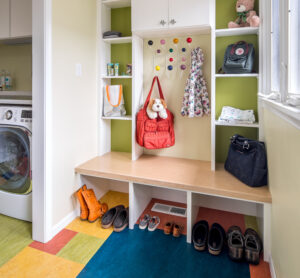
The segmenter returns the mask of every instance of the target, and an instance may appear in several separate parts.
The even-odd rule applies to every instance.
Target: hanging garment
[[[191,55],[191,68],[189,76],[187,80],[186,85],[181,112],[182,116],[187,116],[191,118],[194,117],[201,117],[206,114],[206,115],[210,113],[209,100],[208,92],[207,91],[206,82],[203,76],[202,71],[202,66],[204,62],[204,57],[202,49],[199,47],[192,50]]]

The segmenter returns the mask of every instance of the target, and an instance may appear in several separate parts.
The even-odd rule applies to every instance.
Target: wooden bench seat
[[[215,172],[211,170],[211,166],[210,162],[186,159],[156,156],[144,155],[136,161],[131,161],[131,154],[127,153],[122,153],[112,152],[92,159],[75,168],[75,172],[82,175],[139,183],[164,187],[174,189],[185,190],[210,195],[243,200],[259,203],[272,203],[272,198],[268,187],[253,188],[247,186],[225,171],[221,164]]]

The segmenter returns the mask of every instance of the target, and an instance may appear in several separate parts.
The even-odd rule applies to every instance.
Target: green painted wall
[[[257,120],[257,100],[258,102],[257,93],[258,90],[257,85],[258,85],[257,78],[217,78],[216,85],[216,118],[220,117],[221,111],[223,106],[230,106],[241,109],[245,110],[250,109],[254,109],[256,118]]]
[[[131,121],[113,120],[111,122],[111,151],[127,152],[131,152],[132,148],[131,139]],[[122,32],[122,36],[131,36],[131,8],[121,8],[117,9],[111,9],[111,30],[118,31]],[[122,75],[126,70],[126,64],[132,64],[132,44],[130,43],[128,44],[115,44],[111,46],[111,63],[120,63],[119,74]],[[123,84],[123,92],[125,104],[127,115],[132,115],[132,79],[112,79],[111,82],[112,85],[116,85]]]
[[[227,28],[230,21],[234,21],[237,17],[236,9],[235,8],[236,4],[236,0],[216,0],[216,28],[219,29]],[[256,12],[258,13],[259,9],[259,1],[256,0],[255,7]]]
[[[245,36],[236,36],[224,37],[220,37],[216,39],[216,71],[217,71],[222,67],[224,59],[224,55],[227,47],[228,45],[233,44],[239,41],[245,41],[254,45],[255,53],[255,64],[254,68],[256,72],[258,72],[258,68],[259,62],[258,63],[259,56],[259,52],[258,37],[255,35],[249,35]]]
[[[218,126],[216,129],[216,162],[220,163],[224,163],[226,159],[230,143],[230,139],[234,134],[238,134],[251,139],[257,139],[258,137],[258,129],[254,128],[236,127]]]
[[[130,152],[132,151],[131,138],[131,131],[132,127],[131,125],[131,121],[121,120],[112,120],[111,123],[111,149],[112,151],[121,152]]]

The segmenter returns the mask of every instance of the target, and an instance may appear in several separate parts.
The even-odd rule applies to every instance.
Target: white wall
[[[52,23],[52,76],[52,90],[51,105],[52,121],[51,134],[52,161],[51,166],[52,188],[52,227],[58,224],[74,210],[76,203],[74,193],[79,187],[75,182],[74,167],[92,158],[97,155],[97,94],[96,87],[97,83],[96,28],[96,0],[53,0]],[[75,76],[75,67],[77,63],[82,63],[82,77]]]

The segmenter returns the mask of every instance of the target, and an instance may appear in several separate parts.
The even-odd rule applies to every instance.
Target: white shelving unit
[[[102,119],[105,120],[125,120],[127,121],[130,120],[128,121],[132,120],[132,116],[115,117],[104,117],[103,115]]]
[[[131,79],[132,77],[133,76],[129,76],[123,75],[125,76],[102,76],[102,79]]]
[[[237,78],[235,77],[244,78],[246,77],[251,78],[258,78],[259,76],[259,74],[253,73],[249,74],[215,74],[215,77],[218,78]]]
[[[113,44],[132,43],[132,37],[121,37],[117,38],[106,38],[102,40],[106,43]]]
[[[222,122],[217,120],[215,122],[216,127],[217,126],[224,126],[239,127],[244,127],[255,128],[259,128],[259,123],[247,124],[231,123]]]
[[[222,78],[257,78],[258,92],[261,85],[260,73],[242,74],[216,74],[216,50],[217,38],[228,37],[241,36],[245,36],[245,41],[249,35],[255,35],[258,37],[259,47],[261,51],[259,55],[259,60],[260,64],[256,66],[260,72],[262,68],[261,63],[262,58],[261,54],[262,50],[262,39],[260,35],[262,31],[262,23],[260,27],[231,28],[223,29],[216,29],[214,25],[212,27],[211,46],[212,44],[211,53],[211,58],[212,62],[211,66],[212,70],[211,81],[211,111],[212,115],[211,124],[211,168],[214,172],[216,169],[216,130],[218,126],[231,127],[240,127],[255,128],[260,129],[260,123],[248,124],[229,124],[217,121],[218,116],[216,113],[216,85],[217,79]],[[260,6],[260,11],[263,11],[263,1],[261,0],[259,4]],[[259,113],[259,104],[257,104],[258,115]],[[235,43],[235,40],[233,39],[232,43]],[[215,12],[213,16],[216,16]],[[216,3],[216,0],[213,1]],[[225,48],[224,51],[225,54]]]
[[[136,160],[143,153],[143,148],[139,147],[135,140],[135,116],[139,108],[139,102],[141,98],[143,82],[143,40],[135,35],[131,36],[116,38],[103,39],[102,34],[107,31],[111,31],[111,9],[130,7],[132,2],[129,0],[108,0],[104,1],[98,0],[98,14],[102,16],[98,16],[98,46],[99,60],[100,62],[98,71],[100,74],[98,88],[100,117],[99,118],[99,142],[99,156],[111,152],[111,121],[114,120],[131,121],[132,129],[132,160]],[[122,83],[122,79],[131,80],[132,84],[132,108],[131,106],[132,115],[127,115],[123,117],[103,117],[103,92],[106,85],[110,85],[112,79],[120,79],[120,83]],[[116,44],[124,44],[127,43],[132,43],[132,76],[120,75],[122,76],[107,76],[107,63],[111,63],[111,45]],[[126,92],[127,94],[131,92]]]
[[[246,28],[241,28],[223,29],[216,29],[215,32],[216,37],[236,36],[251,35],[258,35],[259,33],[259,28],[257,27],[244,27]]]
[[[30,97],[32,96],[32,92],[30,91],[0,91],[0,96],[9,96],[24,97],[24,96],[26,97]]]
[[[131,0],[103,0],[102,3],[108,7],[111,8],[119,8],[130,7],[131,5]]]

